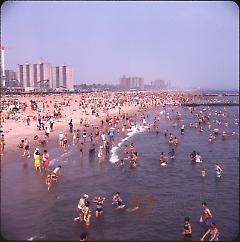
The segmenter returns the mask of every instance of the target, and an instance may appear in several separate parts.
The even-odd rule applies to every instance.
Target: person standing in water
[[[122,208],[126,205],[124,205],[120,196],[120,193],[118,192],[116,192],[112,199],[112,205],[117,205],[118,207],[116,208]]]
[[[44,169],[47,170],[48,170],[49,160],[49,155],[46,149],[45,151],[44,149],[42,157],[43,165]]]
[[[214,222],[213,221],[210,225],[210,227],[201,238],[201,239],[199,240],[204,241],[204,240],[208,234],[209,235],[210,235],[209,241],[218,241],[219,239],[219,231],[216,226]]]
[[[50,191],[51,183],[51,179],[52,181],[51,177],[51,173],[49,173],[46,178],[46,183],[48,190],[49,191]]]
[[[89,207],[89,203],[88,200],[85,204],[85,208],[83,210],[83,220],[86,224],[86,226],[89,226],[90,225],[91,211]]]
[[[190,155],[190,157],[192,161],[196,161],[196,156],[197,154],[195,150],[193,150],[193,151]]]
[[[83,232],[85,233],[82,233],[80,237],[80,241],[87,241],[87,233]]]
[[[41,159],[40,152],[37,150],[34,154],[34,164],[36,171],[40,171],[41,173]]]
[[[207,176],[206,175],[205,167],[203,166],[202,165],[201,176],[203,177]]]
[[[219,164],[216,163],[215,168],[216,176],[219,177],[220,177],[223,170],[222,169],[219,165]]]
[[[200,216],[200,220],[201,224],[203,221],[207,227],[208,226],[211,224],[212,216],[212,215],[208,207],[207,208],[207,203],[205,202],[202,203],[203,209],[203,213],[201,217]]]
[[[172,148],[170,152],[167,154],[169,154],[171,159],[173,160],[175,156],[175,150]]]
[[[55,181],[56,182],[58,182],[58,178],[60,175],[60,173],[61,165],[60,165],[56,167],[51,174],[51,179]]]
[[[100,197],[100,196],[98,197],[94,197],[93,202],[96,203],[97,207],[96,208],[96,217],[100,217],[98,216],[102,215],[103,211],[103,203],[106,198],[104,197]]]
[[[30,158],[30,149],[29,142],[27,138],[25,138],[24,145],[24,152],[22,156],[24,157],[27,153],[28,156],[26,157]]]
[[[166,164],[166,157],[164,156],[164,152],[161,152],[159,160],[160,160],[161,165]]]
[[[190,219],[191,218],[187,217],[185,219],[184,229],[182,233],[184,235],[187,237],[191,237],[192,235],[192,225],[190,223]]]

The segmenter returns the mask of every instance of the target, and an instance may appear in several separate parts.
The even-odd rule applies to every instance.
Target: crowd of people
[[[236,135],[236,132],[228,133],[227,109],[223,107],[223,110],[212,113],[209,107],[200,109],[200,111],[196,113],[192,107],[186,108],[192,116],[192,120],[187,124],[183,122],[182,115],[179,111],[175,112],[166,110],[166,105],[179,106],[184,102],[189,102],[193,99],[193,94],[150,93],[152,92],[120,93],[102,92],[104,93],[92,93],[65,95],[61,95],[60,100],[55,98],[54,94],[50,100],[46,101],[40,97],[38,101],[31,100],[31,105],[28,106],[26,102],[20,102],[20,111],[14,113],[10,111],[6,111],[1,117],[3,124],[6,119],[11,119],[18,120],[22,118],[26,123],[27,128],[33,122],[35,122],[37,131],[30,143],[28,136],[23,138],[17,146],[21,150],[23,150],[22,157],[32,158],[36,172],[44,172],[45,180],[47,187],[47,191],[51,191],[52,184],[57,183],[60,176],[61,165],[56,166],[53,170],[49,168],[50,160],[50,156],[47,149],[50,139],[57,136],[59,147],[64,153],[68,150],[70,145],[78,147],[80,159],[84,159],[86,152],[90,156],[96,153],[99,164],[111,155],[111,149],[115,146],[116,140],[125,135],[127,131],[139,125],[145,128],[146,132],[155,132],[156,135],[163,134],[169,147],[169,151],[159,151],[161,166],[167,166],[169,162],[173,161],[177,155],[177,148],[181,143],[181,136],[184,136],[188,129],[195,128],[197,132],[209,132],[208,142],[212,143],[220,136],[223,143],[228,137]],[[212,214],[204,201],[203,206],[203,214],[199,220],[207,226],[206,232],[201,238],[202,241],[209,235],[211,241],[216,241],[219,236],[219,232],[215,224],[212,220]],[[119,166],[123,166],[128,162],[133,169],[137,167],[139,155],[133,142],[129,143],[125,142],[122,148],[122,156],[118,161]],[[82,221],[89,227],[91,215],[89,196],[85,194],[80,199],[78,205],[78,216],[74,218],[74,221]],[[152,122],[146,113],[148,109],[159,110],[159,107],[163,109],[164,118],[175,131],[174,133],[165,128],[161,131],[160,124],[160,115],[155,115]],[[194,150],[187,158],[193,162],[201,163],[201,176],[206,177],[206,171],[203,160],[199,152]],[[96,217],[102,216],[103,212],[103,205],[106,198],[102,196],[96,196],[91,201],[96,204]],[[83,116],[79,119],[75,118],[70,115],[64,113],[64,109],[69,106],[74,107],[78,107],[78,112]],[[125,207],[119,192],[113,195],[112,203],[116,208],[121,209]],[[184,227],[182,234],[188,237],[192,235],[192,226],[189,217],[186,217]],[[4,155],[6,142],[3,130],[3,126],[1,126],[0,154]],[[216,163],[215,168],[216,177],[220,179],[223,169],[220,164]],[[55,124],[62,121],[63,117],[65,127],[61,125],[61,130],[55,128]],[[136,207],[126,210],[131,212],[142,208]],[[84,241],[88,237],[85,233],[80,240]],[[235,116],[235,124],[238,125],[239,121],[238,116]],[[26,112],[29,108],[32,116]],[[94,118],[98,118],[98,122],[93,122]],[[30,151],[35,149],[32,156]]]

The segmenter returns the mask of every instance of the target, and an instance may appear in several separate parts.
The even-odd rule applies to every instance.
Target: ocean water
[[[194,119],[194,115],[202,108],[196,107],[192,115],[187,108],[177,107],[173,108],[159,109],[147,112],[149,122],[153,121],[154,114],[160,116],[160,131],[159,135],[142,127],[141,121],[135,128],[127,131],[126,135],[117,140],[109,155],[102,163],[98,163],[97,150],[95,157],[89,157],[86,151],[84,155],[84,159],[80,159],[78,147],[70,145],[67,152],[63,153],[58,147],[49,149],[51,169],[62,164],[61,176],[58,184],[51,187],[51,192],[48,192],[44,181],[45,173],[36,173],[31,159],[25,161],[20,157],[12,162],[1,162],[1,233],[7,240],[51,240],[58,241],[65,240],[78,241],[82,232],[88,232],[88,239],[92,241],[103,240],[137,240],[148,241],[159,240],[174,240],[179,241],[184,239],[181,233],[186,215],[190,217],[193,228],[192,240],[199,240],[204,230],[199,221],[202,211],[201,202],[206,201],[213,215],[213,219],[220,231],[220,240],[230,240],[235,239],[239,231],[239,125],[235,124],[233,115],[239,112],[239,107],[227,107],[227,117],[223,118],[228,121],[228,127],[223,127],[223,122],[219,127],[220,131],[225,130],[230,134],[236,132],[222,142],[220,134],[212,143],[208,142],[209,129],[205,125],[202,132],[195,128],[189,128],[188,124]],[[96,195],[101,195],[107,198],[103,206],[103,217],[95,218],[95,204],[91,202],[90,207],[92,211],[91,224],[88,229],[83,223],[73,221],[80,196],[85,193],[89,194],[90,200]],[[160,166],[159,157],[161,152],[167,154],[170,148],[163,134],[165,128],[178,137],[180,144],[175,149],[175,159],[171,161],[164,167]],[[138,164],[136,168],[131,168],[127,159],[124,166],[118,166],[118,160],[123,157],[122,145],[133,142],[138,153]],[[180,126],[173,128],[165,117],[166,112],[172,113],[177,111],[181,112],[185,130],[184,136],[180,134]],[[124,209],[116,210],[111,204],[111,198],[118,190],[127,208],[140,207],[137,211],[131,213]],[[206,170],[206,177],[201,177],[201,164],[193,163],[188,156],[194,149],[201,154]],[[214,163],[219,163],[223,169],[222,178],[215,178]],[[213,118],[216,111],[223,110],[223,107],[210,107]]]

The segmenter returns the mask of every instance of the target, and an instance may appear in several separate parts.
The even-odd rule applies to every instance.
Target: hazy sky
[[[16,70],[17,64],[30,63],[36,63],[41,56],[46,61],[54,65],[71,64],[74,69],[74,76],[77,83],[110,83],[117,84],[122,75],[144,77],[146,83],[159,79],[169,81],[174,85],[180,87],[225,88],[238,88],[239,84],[239,31],[239,13],[238,6],[233,2],[148,2],[81,2],[27,1],[12,2],[8,1],[1,6],[1,43],[6,46],[5,55],[6,68]]]

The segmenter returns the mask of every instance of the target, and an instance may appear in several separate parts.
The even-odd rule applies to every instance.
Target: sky
[[[118,84],[120,79],[123,75],[144,77],[145,83],[149,84],[158,79],[168,81],[174,86],[184,88],[190,88],[195,87],[217,89],[239,89],[239,10],[236,2],[226,1],[212,1],[160,2],[142,1],[137,2],[73,1],[7,1],[1,7],[1,44],[5,46],[5,68],[16,70],[17,64],[32,63],[37,63],[40,57],[46,62],[55,66],[66,64],[72,65],[74,70],[74,79],[77,84],[85,83]]]

